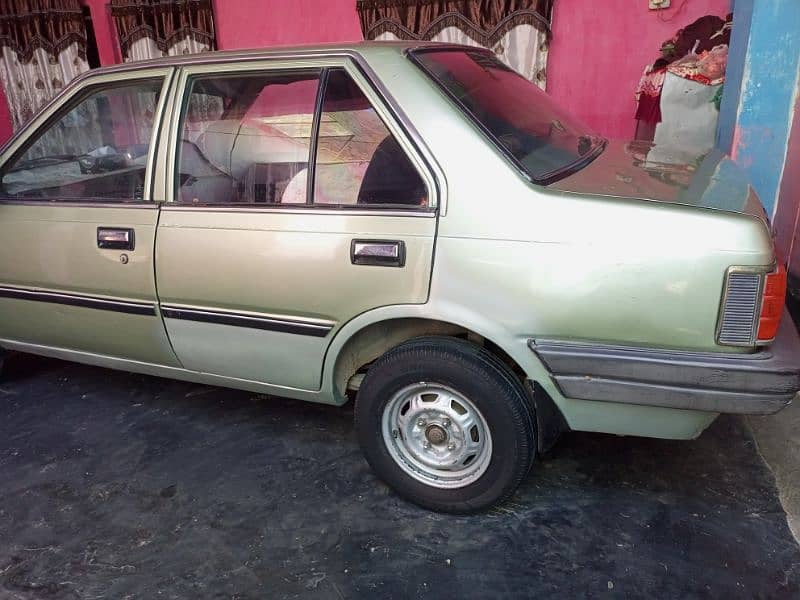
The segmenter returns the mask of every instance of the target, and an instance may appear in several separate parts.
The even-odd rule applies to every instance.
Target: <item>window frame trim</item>
[[[215,212],[266,212],[332,214],[431,216],[444,213],[442,203],[442,175],[431,155],[409,121],[396,104],[386,88],[360,55],[352,53],[336,53],[329,56],[309,57],[279,56],[248,61],[236,60],[182,65],[178,70],[168,109],[169,119],[162,124],[169,131],[167,149],[159,154],[156,165],[163,165],[163,169],[157,169],[156,178],[161,178],[164,208]],[[192,77],[252,73],[320,71],[319,85],[312,129],[320,117],[324,92],[323,83],[329,69],[343,69],[363,93],[391,135],[395,137],[428,189],[429,207],[390,205],[337,205],[308,203],[309,196],[313,197],[314,180],[308,177],[306,204],[265,204],[227,203],[188,204],[177,201],[178,142],[187,92]],[[309,173],[317,156],[309,153]]]
[[[202,203],[192,204],[177,200],[179,190],[177,173],[180,167],[180,160],[179,141],[185,121],[185,116],[194,79],[214,76],[202,72],[189,74],[185,78],[181,77],[179,84],[180,91],[175,101],[174,114],[176,121],[170,132],[176,137],[170,137],[170,152],[168,160],[168,178],[167,185],[168,193],[166,203],[172,205],[205,207],[228,206],[237,206],[246,207],[255,205],[249,203]],[[243,75],[250,75],[280,73],[287,75],[317,72],[318,76],[314,104],[314,112],[312,116],[312,137],[317,117],[323,83],[326,77],[326,67],[316,68],[249,69],[241,71],[237,70],[230,73],[224,71],[216,74],[220,77]],[[313,141],[309,147],[309,155],[307,165],[307,187],[310,179],[313,158],[311,152]],[[286,206],[301,207],[308,203],[309,194],[307,190],[305,203]],[[260,208],[263,205],[259,202],[256,206]],[[275,205],[264,204],[267,207]]]
[[[324,67],[320,75],[312,120],[312,124],[309,148],[309,157],[307,169],[306,184],[306,206],[315,206],[314,200],[315,194],[317,158],[322,109],[326,93],[330,70],[330,67]]]
[[[151,194],[154,171],[154,164],[161,127],[165,117],[165,110],[175,71],[174,67],[139,68],[134,71],[120,71],[92,73],[79,76],[35,115],[31,120],[18,131],[0,151],[0,177],[4,167],[37,141],[45,131],[64,115],[64,111],[76,102],[75,106],[99,89],[126,84],[134,85],[140,81],[162,79],[162,86],[154,117],[145,169],[142,200],[131,199],[99,198],[93,201],[90,197],[58,198],[11,197],[0,194],[0,204],[8,205],[92,207],[111,207],[130,208],[155,206]]]

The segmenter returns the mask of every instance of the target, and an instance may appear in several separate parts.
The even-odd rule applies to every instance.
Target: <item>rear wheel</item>
[[[411,340],[388,352],[371,366],[359,390],[355,406],[356,427],[362,450],[376,474],[404,497],[429,509],[459,513],[483,510],[506,499],[514,492],[529,469],[534,458],[536,445],[535,420],[520,382],[505,364],[481,347],[458,339],[443,337],[428,337]]]

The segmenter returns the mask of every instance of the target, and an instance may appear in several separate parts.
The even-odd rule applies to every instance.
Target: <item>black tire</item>
[[[355,426],[362,451],[375,473],[401,496],[420,506],[437,511],[453,513],[468,513],[482,511],[509,498],[529,471],[536,453],[536,420],[522,384],[510,369],[496,357],[480,346],[455,338],[432,336],[412,339],[389,351],[371,365],[356,397],[355,410]],[[448,387],[467,398],[477,408],[487,425],[491,438],[491,454],[484,472],[462,487],[442,488],[427,484],[408,474],[393,456],[384,440],[383,414],[392,397],[405,388],[421,382]]]

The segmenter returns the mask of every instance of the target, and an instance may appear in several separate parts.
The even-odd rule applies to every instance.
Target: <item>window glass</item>
[[[162,79],[120,83],[94,91],[69,107],[34,137],[34,141],[4,166],[2,174],[2,196],[8,198],[86,200],[139,201],[143,198],[145,170],[157,104],[162,85]]]
[[[315,72],[297,73],[247,74],[231,76],[198,77],[192,80],[180,132],[176,201],[197,204],[283,204],[306,203],[305,193],[312,125],[320,74]]]
[[[565,176],[583,167],[603,150],[605,141],[561,108],[534,84],[512,70],[487,50],[425,50],[415,51],[412,55],[416,63],[455,99],[462,110],[481,125],[485,132],[536,181],[549,182]]]
[[[427,191],[424,182],[404,151],[389,131],[365,96],[343,69],[329,71],[320,120],[315,176],[314,203],[330,205],[376,205],[427,206]]]

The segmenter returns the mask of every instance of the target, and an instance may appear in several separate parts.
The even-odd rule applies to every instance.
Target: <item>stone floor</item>
[[[539,462],[511,502],[489,513],[465,518],[434,514],[405,503],[374,478],[360,454],[351,428],[352,409],[327,407],[16,355],[0,391],[0,598],[477,598],[529,597],[535,595],[649,597],[796,597],[800,594],[800,549],[789,531],[771,473],[766,467],[743,420],[722,417],[695,442],[675,442],[574,433],[563,436],[551,455]]]

